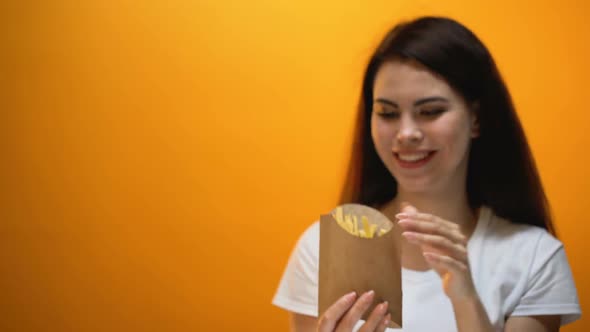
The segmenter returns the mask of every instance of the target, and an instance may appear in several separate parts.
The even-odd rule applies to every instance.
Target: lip
[[[392,152],[393,156],[396,161],[402,168],[411,169],[419,168],[423,166],[429,162],[433,157],[435,155],[436,151],[399,151],[397,152]],[[426,157],[417,161],[407,161],[401,160],[399,157],[399,152],[404,153],[427,153]]]

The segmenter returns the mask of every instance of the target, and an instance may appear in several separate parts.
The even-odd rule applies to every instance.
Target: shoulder
[[[309,226],[307,228],[302,234],[300,238],[300,241],[312,242],[315,243],[315,242],[319,243],[319,239],[320,225],[319,220],[317,220],[314,222]]]
[[[544,229],[534,226],[516,223],[496,215],[490,209],[486,209],[487,218],[480,218],[481,224],[476,227],[477,237],[472,246],[474,250],[470,254],[474,269],[474,280],[491,315],[499,325],[505,316],[562,315],[562,324],[575,320],[579,312],[577,294],[563,245],[560,241]]]
[[[319,221],[315,221],[309,226],[304,231],[299,237],[292,251],[288,264],[288,269],[291,268],[302,273],[306,274],[309,279],[317,279],[315,275],[316,275],[319,268],[319,246],[320,236],[319,238],[320,226]]]
[[[301,234],[297,242],[295,249],[296,251],[300,251],[310,256],[318,257],[319,253],[320,229],[320,225],[319,221],[315,221]]]
[[[563,247],[560,241],[543,229],[535,226],[515,223],[494,214],[492,210],[487,208],[482,208],[479,223],[473,236],[473,240],[469,244],[470,261],[476,282],[483,288],[491,287],[502,289],[502,297],[516,296],[527,288],[533,274],[554,257]]]
[[[529,256],[536,256],[541,253],[554,253],[563,247],[562,243],[545,229],[535,226],[515,222],[498,216],[489,208],[485,208],[488,214],[487,223],[482,231],[482,235],[483,241],[486,246],[493,247],[497,249],[504,249],[508,250],[514,254]]]

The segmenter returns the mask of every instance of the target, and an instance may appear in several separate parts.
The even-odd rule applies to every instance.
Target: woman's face
[[[376,150],[382,161],[398,182],[398,190],[409,192],[432,192],[447,193],[451,190],[465,190],[469,146],[472,138],[477,136],[478,130],[474,114],[469,110],[465,100],[440,77],[413,61],[390,61],[382,64],[377,73],[374,85],[374,96],[371,120],[371,132]]]

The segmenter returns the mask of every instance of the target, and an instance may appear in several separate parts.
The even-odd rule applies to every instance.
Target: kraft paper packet
[[[345,204],[340,206],[344,215],[348,214],[356,216],[360,227],[361,216],[367,217],[370,223],[378,225],[377,229],[382,228],[389,231],[381,235],[377,232],[373,238],[362,238],[351,234],[338,224],[335,217],[337,208],[329,214],[320,216],[320,242],[318,315],[321,316],[329,306],[342,296],[352,291],[356,291],[359,295],[371,290],[375,291],[374,302],[361,318],[365,321],[376,305],[388,300],[388,311],[391,315],[390,328],[402,328],[401,252],[401,232],[398,226],[392,222],[379,211],[368,206],[357,204]]]

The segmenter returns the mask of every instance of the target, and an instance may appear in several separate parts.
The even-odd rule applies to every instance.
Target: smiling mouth
[[[404,168],[416,168],[422,166],[432,159],[436,151],[423,151],[421,152],[409,152],[403,153],[393,152],[394,157],[400,166]]]

